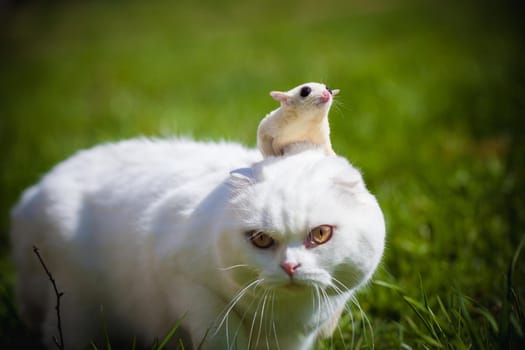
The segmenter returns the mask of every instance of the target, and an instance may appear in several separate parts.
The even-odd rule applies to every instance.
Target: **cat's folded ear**
[[[281,103],[282,104],[286,104],[291,96],[291,95],[286,92],[276,91],[272,91],[271,93],[270,91],[270,96],[275,100]]]
[[[333,183],[338,187],[345,190],[350,192],[354,192],[359,189],[363,187],[362,185],[362,181],[361,180],[357,178],[353,179],[337,178],[333,178]]]
[[[252,168],[240,168],[230,172],[230,176],[229,183],[232,188],[236,189],[240,189],[251,186],[256,183],[255,175]]]
[[[334,186],[339,189],[343,193],[353,195],[357,195],[363,193],[368,193],[365,185],[361,175],[359,171],[355,169],[351,169],[353,170],[349,173],[345,173],[347,174],[337,176],[332,179]]]
[[[356,200],[359,202],[365,203],[369,202],[371,195],[367,190],[365,185],[360,176],[357,178],[342,178],[338,177],[333,179],[334,186],[338,191],[342,197],[352,198],[352,200]]]

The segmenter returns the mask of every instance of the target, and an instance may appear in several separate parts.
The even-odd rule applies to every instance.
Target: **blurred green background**
[[[259,120],[278,105],[268,95],[269,90],[286,90],[306,81],[320,81],[341,90],[330,116],[334,149],[362,170],[370,190],[377,196],[387,219],[388,234],[385,258],[373,282],[358,295],[363,312],[355,304],[342,319],[334,338],[317,344],[319,349],[369,348],[384,349],[491,348],[519,349],[524,343],[525,260],[518,247],[525,234],[525,118],[525,15],[520,1],[273,1],[146,1],[0,2],[0,348],[38,347],[35,336],[29,335],[16,316],[12,288],[14,272],[9,259],[9,211],[24,188],[37,181],[51,167],[76,151],[99,143],[139,136],[190,136],[200,140],[233,140],[254,147]]]

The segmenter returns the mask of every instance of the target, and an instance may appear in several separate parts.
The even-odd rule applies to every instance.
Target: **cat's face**
[[[285,108],[292,108],[300,113],[309,112],[317,110],[322,111],[327,111],[332,104],[333,98],[339,91],[338,89],[333,90],[321,83],[310,82],[302,84],[286,92],[274,91],[270,93],[273,98],[281,103],[281,106]]]
[[[325,156],[320,152],[312,150],[285,157],[265,160],[252,168],[234,172],[231,179],[232,197],[225,224],[219,240],[219,249],[224,267],[241,266],[232,270],[232,278],[241,286],[253,280],[261,280],[262,285],[271,288],[294,290],[306,289],[314,286],[326,289],[353,289],[366,281],[377,267],[383,251],[385,227],[381,211],[374,197],[366,190],[360,174],[342,158]]]

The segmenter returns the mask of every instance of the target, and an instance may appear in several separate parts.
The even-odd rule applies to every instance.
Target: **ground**
[[[387,244],[384,259],[372,282],[358,296],[363,313],[355,306],[343,318],[333,339],[318,343],[318,349],[369,348],[385,349],[472,348],[519,348],[524,342],[525,259],[519,248],[525,234],[525,145],[523,141],[525,102],[525,60],[523,10],[518,1],[440,1],[266,1],[258,3],[233,0],[218,2],[179,1],[45,2],[1,2],[0,7],[0,288],[0,348],[38,347],[36,339],[19,322],[13,302],[13,268],[9,258],[9,211],[23,189],[38,180],[50,167],[79,149],[103,142],[139,136],[188,136],[201,140],[231,140],[254,146],[257,126],[265,114],[278,106],[267,94],[272,90],[286,90],[302,82],[321,81],[340,91],[330,117],[334,150],[360,168],[371,191],[377,196],[387,221]]]

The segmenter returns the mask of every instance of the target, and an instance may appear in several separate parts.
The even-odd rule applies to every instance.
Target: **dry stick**
[[[55,280],[45,264],[41,256],[37,247],[33,245],[33,250],[40,262],[52,284],[56,297],[56,304],[55,308],[57,316],[59,337],[60,341],[57,340],[56,335],[52,338],[55,344],[60,350],[64,350],[64,345],[62,329],[61,323],[60,306],[60,299],[64,294],[63,292],[59,292],[56,284]]]

